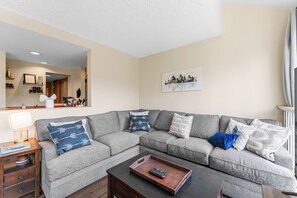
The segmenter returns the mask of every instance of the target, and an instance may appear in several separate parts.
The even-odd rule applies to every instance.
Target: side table
[[[39,197],[40,191],[40,150],[41,148],[35,138],[28,139],[31,147],[25,150],[15,152],[3,155],[0,154],[0,198],[20,197],[30,193],[34,192],[35,198]],[[27,156],[29,160],[28,164],[22,165],[16,165],[16,159],[20,156]]]

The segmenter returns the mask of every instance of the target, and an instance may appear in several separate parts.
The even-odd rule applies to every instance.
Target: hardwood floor
[[[83,197],[92,198],[107,198],[107,186],[108,180],[107,182],[107,177],[105,177],[100,180],[93,183],[67,197],[68,198],[79,198]]]
[[[100,180],[97,181],[74,193],[67,197],[68,198],[83,198],[81,197],[88,198],[107,198],[107,186],[108,180],[107,182],[107,177],[105,177]],[[31,193],[26,196],[22,197],[25,198],[34,198],[34,193]],[[45,198],[44,194],[43,194],[38,198]]]

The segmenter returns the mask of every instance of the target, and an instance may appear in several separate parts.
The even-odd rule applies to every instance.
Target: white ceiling
[[[220,0],[90,0],[86,1],[80,0],[24,0],[20,1],[4,0],[0,0],[0,8],[2,8],[39,21],[85,38],[136,57],[143,57],[185,45],[202,40],[217,36],[221,34]],[[297,0],[221,0],[227,4],[252,4],[272,6],[288,6],[292,7],[297,5]]]
[[[219,0],[87,0],[23,0],[19,1],[5,0],[0,0],[0,7],[37,20],[44,23],[88,39],[136,57],[143,57],[198,41],[217,36],[221,33],[220,20],[220,9]]]
[[[79,66],[82,67],[86,66],[87,49],[82,47],[78,46],[59,40],[49,37],[30,31],[14,26],[4,23],[0,23],[0,49],[6,51],[8,59],[19,60],[40,64],[41,61],[47,62],[50,65],[65,67],[75,67]],[[39,56],[35,56],[30,54],[31,50],[42,54]]]

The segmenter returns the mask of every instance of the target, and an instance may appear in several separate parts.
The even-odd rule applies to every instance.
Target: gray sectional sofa
[[[46,197],[55,197],[53,198],[65,197],[105,176],[106,170],[144,151],[148,151],[169,158],[173,158],[178,157],[192,162],[198,167],[210,173],[219,175],[224,178],[223,193],[228,196],[233,197],[248,198],[253,197],[262,197],[261,192],[261,184],[270,185],[275,188],[286,191],[296,191],[296,180],[293,173],[292,160],[287,150],[283,146],[279,151],[275,153],[275,163],[271,162],[257,155],[246,150],[240,152],[232,148],[226,151],[217,147],[214,148],[206,139],[219,131],[225,131],[231,118],[239,122],[250,124],[252,119],[241,118],[225,116],[192,114],[194,117],[190,135],[190,139],[181,139],[167,133],[169,129],[174,112],[162,110],[149,110],[150,132],[139,131],[135,132],[130,132],[129,127],[129,111],[115,111],[102,114],[78,117],[68,117],[52,119],[36,120],[37,137],[42,149],[42,163],[41,170],[42,174],[41,185]],[[58,156],[56,152],[55,145],[50,140],[47,125],[51,122],[76,121],[80,119],[88,119],[86,130],[92,139],[91,145],[65,153],[65,154]],[[274,120],[262,120],[279,126],[280,122]],[[188,113],[176,112],[183,115]]]

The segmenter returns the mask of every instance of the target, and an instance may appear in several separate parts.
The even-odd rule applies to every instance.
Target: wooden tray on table
[[[143,157],[134,162],[133,164],[129,166],[130,170],[130,171],[147,180],[174,195],[176,194],[183,185],[190,177],[192,173],[192,170],[186,168],[181,166],[162,159],[158,157],[151,155],[147,155]],[[150,168],[158,168],[167,172],[166,178],[162,179],[161,179],[149,173]]]

